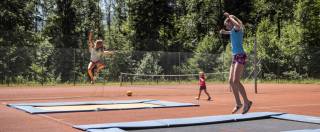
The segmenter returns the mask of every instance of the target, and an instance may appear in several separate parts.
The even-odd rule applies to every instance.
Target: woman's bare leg
[[[91,61],[88,66],[88,73],[91,83],[93,83],[94,79],[94,78],[92,71],[93,67],[94,69],[94,65]]]
[[[234,74],[234,78],[233,82],[235,86],[236,87],[237,87],[240,93],[243,98],[244,104],[248,104],[249,102],[244,86],[241,84],[240,80],[241,76],[243,73],[244,69],[244,65],[242,64],[236,63],[235,65]]]
[[[240,93],[244,101],[244,106],[242,114],[244,114],[248,112],[252,104],[251,100],[250,102],[249,100],[246,93],[244,86],[241,84],[240,79],[244,69],[244,65],[242,64],[236,63],[235,66],[234,78],[235,76],[233,83],[234,81],[235,86],[238,87]]]
[[[105,68],[105,64],[101,63],[97,64],[97,73],[98,73],[103,69]]]
[[[242,105],[241,102],[239,95],[239,90],[234,83],[234,64],[232,64],[230,68],[229,77],[229,82],[230,86],[232,89],[232,91],[234,95],[236,103],[236,106],[240,106]]]

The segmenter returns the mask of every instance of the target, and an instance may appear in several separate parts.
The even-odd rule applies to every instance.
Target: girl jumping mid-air
[[[100,61],[102,55],[109,55],[113,54],[113,52],[104,50],[103,41],[102,39],[99,39],[94,42],[93,42],[92,38],[93,34],[90,30],[89,34],[88,43],[89,51],[91,54],[90,58],[90,62],[88,66],[88,74],[90,79],[90,83],[93,84],[95,80],[94,81],[94,76],[97,76],[100,71],[106,66],[105,64]],[[96,70],[93,70],[94,69]]]
[[[243,99],[244,105],[242,113],[243,114],[247,113],[250,110],[252,103],[248,98],[244,87],[240,82],[240,78],[244,70],[244,68],[246,61],[246,53],[244,52],[243,45],[243,40],[244,28],[241,20],[234,16],[226,12],[224,15],[226,18],[224,22],[224,26],[225,25],[227,30],[222,29],[221,31],[220,29],[220,34],[230,34],[232,53],[233,57],[231,67],[230,66],[229,81],[230,87],[231,87],[235,98],[236,104],[235,108],[233,109],[232,113],[235,113],[243,106],[240,99],[239,94],[240,93]]]

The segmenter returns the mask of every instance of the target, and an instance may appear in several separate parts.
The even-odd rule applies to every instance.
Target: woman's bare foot
[[[236,106],[235,106],[233,110],[232,109],[232,114],[237,113],[235,112],[239,112],[237,111],[244,105],[241,104]]]
[[[247,114],[245,113],[249,112],[250,109],[252,105],[252,102],[250,100],[249,103],[245,105],[243,110],[242,114]]]

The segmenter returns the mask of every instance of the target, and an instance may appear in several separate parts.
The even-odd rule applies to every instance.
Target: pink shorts
[[[233,55],[232,64],[238,63],[241,64],[245,65],[247,56],[245,53],[243,53],[239,54]]]
[[[206,86],[200,86],[200,90],[205,90],[206,88]]]

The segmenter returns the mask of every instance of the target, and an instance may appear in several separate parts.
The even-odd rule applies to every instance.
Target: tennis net
[[[142,85],[159,84],[178,83],[187,83],[194,82],[198,81],[199,77],[199,74],[186,74],[166,75],[161,75],[141,74],[137,74],[125,73],[121,73],[120,76],[120,86],[127,85]],[[217,72],[215,73],[206,73],[206,81],[209,82],[224,82],[227,80],[229,72]]]

